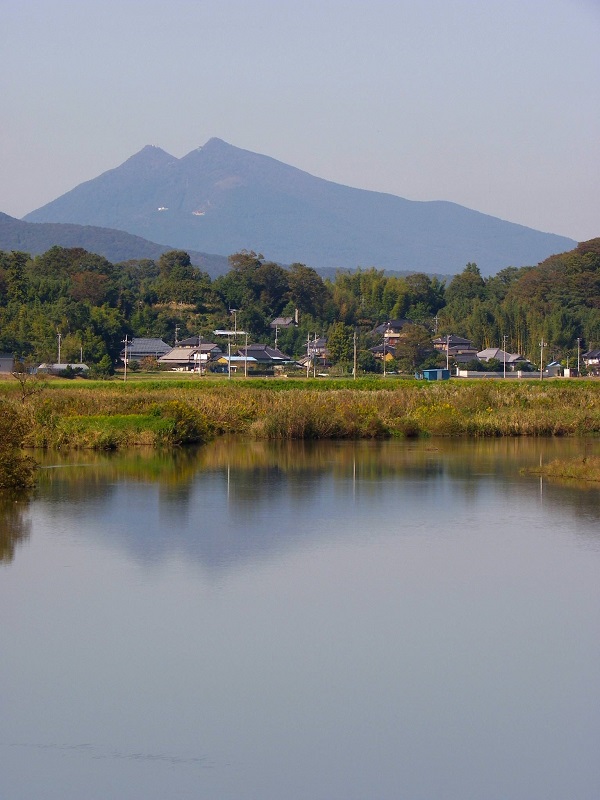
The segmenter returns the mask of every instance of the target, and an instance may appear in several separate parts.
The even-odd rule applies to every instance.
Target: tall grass
[[[236,434],[265,439],[368,439],[419,436],[571,436],[600,434],[600,382],[586,381],[503,382],[487,380],[426,383],[411,381],[340,381],[258,380],[240,381],[207,380],[92,383],[52,382],[44,392],[28,399],[24,407],[29,419],[27,442],[32,446],[114,448],[136,445],[165,446],[201,442],[223,434]],[[10,383],[0,385],[0,396],[12,394]]]

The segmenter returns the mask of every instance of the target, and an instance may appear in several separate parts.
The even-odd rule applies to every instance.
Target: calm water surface
[[[600,491],[520,474],[520,467],[579,452],[600,453],[600,442],[493,441],[308,445],[218,442],[198,452],[164,456],[140,453],[112,458],[84,453],[67,462],[48,455],[35,496],[27,503],[4,500],[0,505],[0,797],[10,800],[160,800],[182,798],[257,800],[596,800],[600,795]]]

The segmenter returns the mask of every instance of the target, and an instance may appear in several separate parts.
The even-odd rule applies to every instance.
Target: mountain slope
[[[244,248],[262,252],[267,258],[284,263],[300,261],[316,267],[371,267],[453,273],[460,271],[468,260],[477,262],[483,274],[491,274],[504,267],[535,264],[554,253],[571,250],[575,243],[570,239],[530,229],[444,201],[416,202],[391,195],[342,186],[319,178],[268,157],[236,148],[218,139],[213,139],[179,160],[155,147],[148,146],[119,166],[83,184],[25,217],[30,222],[68,222],[114,228],[180,248],[227,254]]]
[[[32,223],[19,220],[0,212],[0,249],[5,251],[18,250],[37,255],[45,252],[55,245],[66,247],[80,247],[103,256],[113,263],[117,263],[133,259],[158,259],[161,254],[173,248],[151,242],[120,230],[83,225],[60,223]],[[193,264],[215,277],[228,272],[229,264],[225,257],[191,251],[190,256]]]

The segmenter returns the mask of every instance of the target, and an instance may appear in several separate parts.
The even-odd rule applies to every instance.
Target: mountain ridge
[[[188,250],[226,255],[242,249],[252,249],[279,263],[304,262],[316,268],[374,267],[395,270],[455,274],[469,261],[477,262],[485,276],[505,267],[533,265],[552,254],[572,249],[576,242],[568,238],[539,231],[442,200],[414,201],[394,195],[346,186],[326,180],[267,156],[238,148],[214,136],[179,159],[156,146],[146,145],[122,164],[82,184],[22,218],[28,222],[67,222],[121,230],[162,244]]]
[[[16,250],[26,252],[33,256],[42,254],[55,245],[67,248],[80,247],[104,257],[113,263],[145,258],[155,260],[174,247],[158,244],[119,230],[101,227],[79,225],[68,223],[32,223],[16,219],[0,211],[0,250],[7,251]],[[209,274],[213,278],[226,273],[230,267],[226,257],[192,251],[189,254],[193,264]]]

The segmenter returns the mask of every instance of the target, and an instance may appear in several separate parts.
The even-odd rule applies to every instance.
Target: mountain
[[[179,160],[157,147],[147,146],[119,166],[81,185],[25,217],[30,222],[66,222],[114,228],[180,248],[227,254],[249,248],[281,263],[302,262],[318,269],[368,267],[456,274],[469,260],[477,263],[485,276],[508,266],[534,265],[552,254],[573,249],[574,240],[518,225],[445,201],[416,202],[387,194],[357,189],[326,181],[266,156],[246,151],[214,138]]]
[[[158,259],[161,254],[174,248],[154,243],[120,230],[93,226],[61,223],[32,223],[19,220],[0,212],[0,249],[5,251],[18,250],[37,255],[45,252],[55,245],[69,248],[80,247],[103,256],[113,263],[117,263],[133,259]],[[221,256],[190,251],[191,262],[214,277],[226,273],[230,267],[227,259]]]

